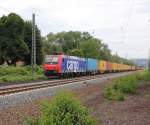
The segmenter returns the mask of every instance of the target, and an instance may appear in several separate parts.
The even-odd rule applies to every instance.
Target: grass
[[[16,66],[18,67],[10,66],[2,66],[4,67],[0,67],[0,83],[11,82],[23,82],[37,80],[42,79],[46,79],[45,75],[44,77],[44,72],[42,67],[40,66],[39,65],[36,69],[36,73],[33,77],[31,70],[31,67],[29,66]]]
[[[150,72],[146,71],[142,72],[141,72],[125,76],[118,78],[111,83],[113,84],[108,85],[105,90],[104,93],[104,95],[107,99],[112,100],[116,100],[121,101],[125,100],[126,95],[129,94],[135,94],[137,90],[137,89],[140,85],[142,83],[148,81],[150,81]]]

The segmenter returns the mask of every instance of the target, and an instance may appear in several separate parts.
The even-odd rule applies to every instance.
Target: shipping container
[[[134,66],[132,66],[132,70],[135,70],[137,68]]]
[[[113,69],[112,62],[107,62],[107,70],[108,72],[112,72]]]
[[[98,60],[89,58],[87,58],[87,71],[89,72],[98,71]]]
[[[121,71],[122,67],[122,64],[118,64],[118,71]]]
[[[100,60],[98,64],[98,68],[101,74],[102,73],[103,73],[107,71],[107,62],[103,60]]]
[[[118,70],[117,65],[117,63],[113,63],[112,65],[113,69],[112,67],[114,73],[115,72]]]

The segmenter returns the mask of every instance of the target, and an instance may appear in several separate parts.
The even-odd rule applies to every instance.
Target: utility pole
[[[148,56],[149,54],[148,61],[148,68],[150,72],[150,50],[149,48],[149,52]]]
[[[35,15],[33,12],[32,17],[32,46],[31,59],[32,73],[33,76],[35,74],[36,66],[36,39],[35,26]]]

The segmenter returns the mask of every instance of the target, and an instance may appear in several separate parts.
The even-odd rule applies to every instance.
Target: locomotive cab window
[[[45,59],[45,64],[58,64],[58,56],[52,55],[47,55]]]

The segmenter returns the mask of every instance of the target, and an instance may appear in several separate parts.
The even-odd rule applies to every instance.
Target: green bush
[[[107,99],[112,100],[118,100],[123,101],[125,97],[126,94],[132,94],[136,93],[136,91],[141,82],[150,81],[150,73],[146,71],[138,73],[137,73],[130,75],[121,77],[113,81],[112,84],[107,86],[104,92],[104,95]]]
[[[16,66],[18,67],[12,66],[2,66],[4,67],[0,67],[0,76],[13,75],[31,75],[31,67],[29,66]],[[43,72],[43,67],[41,66],[37,66],[36,71],[37,74],[42,74]]]
[[[12,66],[0,66],[0,82],[17,82],[26,81],[30,81],[40,79],[46,79],[45,75],[44,77],[44,72],[42,66],[37,66],[36,71],[36,73],[33,77],[32,75],[31,66],[16,66],[18,67]]]
[[[107,99],[112,100],[124,101],[125,97],[125,95],[120,91],[115,91],[113,88],[112,90],[113,86],[108,86],[110,87],[107,87],[104,94]]]
[[[138,86],[138,82],[134,75],[132,75],[130,76],[123,77],[121,78],[116,80],[113,84],[113,89],[118,90],[124,93],[135,93],[136,90]]]
[[[144,78],[141,80],[146,81],[150,81],[150,72],[148,71],[141,73],[141,77]]]
[[[38,66],[36,69],[36,73],[39,74],[37,75],[44,74],[43,67],[42,66]]]
[[[0,76],[13,75],[18,75],[16,74],[23,75],[29,75],[30,74],[30,70],[26,67],[22,67],[18,66],[19,67],[7,66],[3,66],[5,67],[0,67]]]
[[[72,93],[66,92],[62,92],[58,94],[54,98],[51,103],[47,102],[44,102],[42,106],[42,112],[41,116],[37,119],[35,120],[31,120],[31,118],[28,119],[27,122],[29,125],[94,125],[96,124],[92,117],[89,114],[89,113],[85,107],[81,105],[81,104],[78,100]]]
[[[4,76],[0,77],[0,82],[25,82],[30,81],[44,79],[42,80],[47,79],[44,75],[34,75],[36,76],[28,75],[20,75],[14,76],[6,75],[8,76]]]

